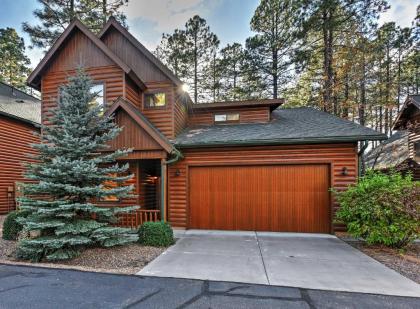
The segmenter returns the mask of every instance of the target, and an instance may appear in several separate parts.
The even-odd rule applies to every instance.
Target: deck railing
[[[119,220],[117,224],[117,226],[125,227],[129,227],[134,229],[139,227],[141,225],[146,222],[154,222],[159,221],[161,220],[160,211],[161,210],[154,210],[138,209],[127,213],[122,213],[117,215],[117,216]]]

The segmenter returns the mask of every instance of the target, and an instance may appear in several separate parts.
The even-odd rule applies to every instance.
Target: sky
[[[176,28],[181,28],[189,18],[196,14],[206,19],[212,31],[217,34],[221,42],[221,46],[235,42],[244,43],[246,38],[252,35],[249,25],[252,16],[260,0],[129,0],[128,5],[124,6],[123,11],[127,14],[129,30],[134,36],[148,48],[153,50],[160,41],[162,33],[170,33]],[[36,0],[0,0],[0,28],[9,27],[14,27],[24,39],[26,44],[30,43],[29,37],[22,30],[22,24],[25,20],[32,24],[38,23],[31,12],[40,6]],[[388,11],[382,14],[379,20],[380,24],[390,21],[394,21],[401,26],[410,26],[415,16],[418,0],[389,0],[391,7]],[[38,49],[26,49],[33,69],[43,57],[43,51]]]

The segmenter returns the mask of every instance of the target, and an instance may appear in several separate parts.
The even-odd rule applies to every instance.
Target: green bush
[[[337,196],[340,208],[336,214],[336,218],[347,225],[347,230],[352,236],[364,238],[368,244],[382,244],[387,246],[401,248],[407,245],[419,236],[420,224],[420,182],[412,182],[411,175],[403,176],[397,173],[393,173],[389,175],[373,171],[369,171],[364,177],[360,178],[357,184],[349,186],[347,190],[343,192],[335,192]]]
[[[171,227],[168,223],[162,222],[147,222],[140,226],[138,233],[139,235],[139,242],[144,245],[150,246],[161,247],[172,245],[174,242],[173,232]]]
[[[26,216],[25,212],[14,211],[12,212],[11,212],[7,215],[3,224],[2,237],[3,239],[8,240],[17,240],[18,236],[18,234],[22,231],[23,227],[21,224],[16,221],[17,218]]]

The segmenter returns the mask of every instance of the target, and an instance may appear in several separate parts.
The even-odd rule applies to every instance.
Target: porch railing
[[[160,210],[154,210],[138,209],[130,212],[118,214],[118,221],[117,226],[125,227],[129,227],[134,229],[139,227],[141,225],[146,222],[153,222],[160,221],[161,219]]]

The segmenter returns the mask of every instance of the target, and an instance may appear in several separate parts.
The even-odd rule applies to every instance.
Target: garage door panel
[[[330,229],[329,200],[329,165],[314,165],[283,165],[261,166],[228,166],[206,167],[190,167],[190,174],[189,204],[190,212],[190,228],[238,230],[277,231],[296,232],[323,232],[328,233]]]

